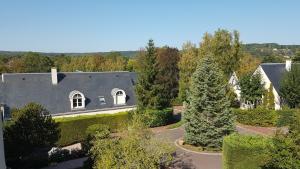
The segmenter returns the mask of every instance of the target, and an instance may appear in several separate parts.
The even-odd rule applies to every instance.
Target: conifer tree
[[[157,95],[159,91],[157,84],[156,86],[156,81],[158,72],[156,68],[157,63],[156,62],[156,49],[153,40],[150,39],[147,46],[146,45],[146,49],[145,53],[141,53],[138,57],[138,62],[139,66],[138,71],[138,81],[136,87],[136,91],[138,102],[138,106],[140,109],[144,109],[148,108],[152,109],[159,108],[159,99]]]
[[[203,147],[205,149],[220,149],[222,145],[223,136],[227,135],[231,133],[235,130],[234,126],[234,122],[233,115],[230,109],[230,102],[226,95],[226,85],[222,71],[218,67],[216,63],[209,57],[205,57],[202,62],[198,65],[196,70],[193,75],[191,80],[190,93],[189,92],[187,107],[184,113],[185,127],[185,142],[190,144]]]

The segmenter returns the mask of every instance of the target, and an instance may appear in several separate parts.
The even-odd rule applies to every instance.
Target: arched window
[[[125,105],[126,103],[126,94],[124,90],[118,88],[114,88],[113,90],[112,88],[111,94],[114,100],[114,105]]]
[[[122,91],[118,91],[116,94],[116,96],[123,96],[123,92]]]
[[[75,109],[84,108],[85,106],[85,98],[83,94],[81,92],[77,91],[72,91],[69,96],[69,97],[71,104],[71,109]]]

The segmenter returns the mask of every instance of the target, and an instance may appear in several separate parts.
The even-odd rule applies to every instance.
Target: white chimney
[[[291,69],[292,64],[292,60],[289,59],[287,60],[286,61],[285,67],[287,71],[290,71]]]
[[[58,83],[57,70],[54,66],[52,69],[51,67],[51,75],[52,83],[53,85],[57,85]]]

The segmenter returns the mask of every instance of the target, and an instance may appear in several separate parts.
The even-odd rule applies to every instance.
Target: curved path
[[[222,158],[221,154],[211,154],[213,155],[207,154],[203,154],[195,152],[189,151],[187,151],[179,147],[177,147],[174,164],[170,167],[172,168],[179,169],[221,169],[222,167]],[[154,131],[157,138],[165,140],[167,142],[171,142],[169,143],[174,144],[176,140],[183,137],[184,131],[182,127],[178,127],[180,128],[172,129],[168,129],[164,130]]]

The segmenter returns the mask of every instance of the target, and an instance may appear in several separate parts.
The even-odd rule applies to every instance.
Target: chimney
[[[52,83],[53,85],[57,85],[58,83],[57,70],[54,66],[52,69],[51,67],[51,75]]]
[[[289,59],[287,60],[286,61],[285,67],[287,71],[290,71],[291,69],[292,64],[292,60]]]

